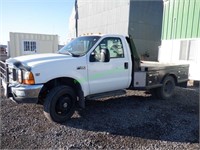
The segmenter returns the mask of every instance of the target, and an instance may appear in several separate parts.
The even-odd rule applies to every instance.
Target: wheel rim
[[[57,100],[55,110],[57,115],[64,116],[66,116],[70,111],[72,107],[72,102],[71,98],[67,95],[64,95],[62,96]]]
[[[174,87],[173,83],[169,81],[168,80],[165,84],[164,88],[164,92],[168,95],[171,95],[173,93]]]

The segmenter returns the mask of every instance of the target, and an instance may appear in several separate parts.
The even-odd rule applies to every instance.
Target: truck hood
[[[37,54],[21,56],[13,58],[8,59],[7,58],[6,63],[14,65],[17,67],[20,65],[31,67],[31,68],[40,64],[47,63],[47,62],[51,62],[60,61],[64,59],[69,59],[73,57],[70,55],[60,54],[52,53],[48,53],[46,54]]]

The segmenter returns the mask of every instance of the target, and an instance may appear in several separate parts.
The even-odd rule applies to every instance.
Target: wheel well
[[[40,92],[39,97],[39,103],[41,103],[41,105],[44,101],[44,100],[46,97],[49,91],[56,87],[61,85],[65,85],[69,86],[74,89],[75,94],[78,96],[79,96],[80,92],[81,90],[82,92],[82,88],[79,82],[76,80],[72,78],[64,77],[59,77],[61,78],[56,78],[49,81],[45,83],[43,87]]]
[[[168,76],[170,76],[174,78],[175,84],[176,86],[178,82],[177,83],[177,78],[175,74],[168,74],[166,75],[162,78],[162,82],[160,83],[163,83],[164,79]]]

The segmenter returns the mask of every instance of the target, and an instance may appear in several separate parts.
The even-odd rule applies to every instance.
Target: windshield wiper
[[[63,53],[59,51],[58,53],[61,54],[65,54],[69,55],[74,56],[74,54],[68,51],[66,51]]]
[[[74,56],[74,54],[68,51],[66,51],[69,55]]]
[[[57,52],[60,54],[64,54],[71,55],[73,57],[79,57],[83,55],[79,54],[75,54],[68,51],[65,51],[65,53]]]

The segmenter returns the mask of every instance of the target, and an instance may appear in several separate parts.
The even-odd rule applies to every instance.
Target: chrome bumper
[[[43,84],[33,85],[16,84],[10,84],[7,86],[5,81],[3,80],[2,79],[2,83],[4,90],[4,94],[6,97],[11,99],[12,100],[13,100],[18,103],[37,103],[38,101],[38,97],[41,90],[43,86]]]

